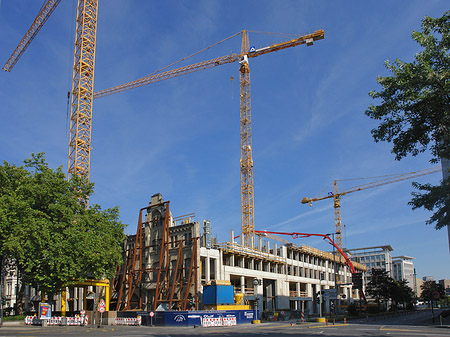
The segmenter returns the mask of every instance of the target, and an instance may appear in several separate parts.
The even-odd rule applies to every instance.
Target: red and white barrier
[[[202,326],[204,327],[219,326],[223,326],[223,322],[221,317],[215,317],[211,318],[202,318]]]
[[[304,311],[302,311],[301,314],[301,323],[304,323]]]
[[[136,317],[138,318],[115,318],[115,324],[118,325],[136,326],[141,325],[141,317]]]
[[[203,327],[230,326],[237,325],[236,317],[215,317],[209,318],[204,316],[201,320],[201,324]]]
[[[28,325],[39,325],[41,324],[41,320],[36,316],[26,316],[25,319],[25,324]]]
[[[52,318],[48,319],[47,324],[48,325],[61,325],[61,321],[62,317],[50,317]]]
[[[78,326],[87,325],[88,320],[88,316],[80,316],[82,317],[76,316],[78,317],[67,317],[67,325],[72,326]],[[28,325],[41,325],[43,321],[36,316],[26,316],[25,319],[25,324]],[[62,317],[56,316],[47,319],[47,325],[55,326],[57,325],[61,325]]]
[[[223,326],[232,326],[237,325],[236,317],[223,317]]]

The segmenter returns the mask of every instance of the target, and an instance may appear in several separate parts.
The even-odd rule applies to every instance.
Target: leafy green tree
[[[445,291],[443,287],[439,284],[434,281],[425,281],[421,286],[421,299],[425,301],[438,301],[445,298]]]
[[[403,280],[399,281],[394,280],[391,284],[390,295],[390,299],[392,300],[393,304],[393,308],[397,308],[399,303],[400,304],[404,304],[406,305],[411,304],[414,298],[413,290],[407,285],[407,281]]]
[[[379,307],[380,307],[382,301],[387,301],[390,299],[393,280],[389,275],[387,271],[380,269],[372,269],[370,279],[366,288],[367,293],[376,300]]]
[[[387,271],[380,269],[372,269],[371,273],[371,277],[369,282],[366,288],[367,293],[375,299],[380,307],[381,301],[387,302],[392,299],[392,304],[393,310],[397,308],[398,304],[408,304],[412,302],[413,298],[413,291],[407,284],[406,280],[397,281],[390,277]]]
[[[124,224],[120,222],[118,207],[102,210],[100,206],[94,204],[87,209],[84,200],[93,194],[93,184],[75,175],[68,182],[60,166],[55,170],[48,167],[43,154],[39,153],[24,161],[24,166],[15,166],[5,162],[0,168],[0,259],[5,257],[14,259],[18,265],[24,281],[49,294],[57,293],[64,285],[69,285],[75,280],[109,278],[113,276],[116,264],[121,262],[121,246],[124,236]]]
[[[400,160],[410,154],[414,156],[429,150],[432,156],[431,162],[436,163],[443,159],[450,159],[450,10],[439,18],[425,17],[422,21],[421,32],[413,31],[412,37],[423,49],[415,55],[414,62],[404,62],[398,59],[393,62],[386,61],[385,66],[393,75],[377,78],[377,83],[383,87],[380,92],[372,91],[368,94],[374,99],[381,102],[377,105],[370,105],[365,114],[371,118],[380,121],[379,126],[371,131],[375,142],[383,141],[392,142],[393,146],[392,151],[396,160]],[[430,210],[437,210],[426,224],[435,224],[435,229],[440,229],[450,224],[450,181],[448,177],[438,186],[414,184],[416,188],[427,193],[413,193],[413,198],[409,204],[415,209],[421,207]]]

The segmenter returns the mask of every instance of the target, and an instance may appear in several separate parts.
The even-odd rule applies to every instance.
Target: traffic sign
[[[106,304],[104,300],[102,298],[99,303],[98,308],[99,312],[103,313],[104,311],[105,313],[106,305]]]
[[[154,312],[150,311],[149,314],[150,317],[153,317],[154,316]]]
[[[336,299],[337,297],[337,290],[335,289],[324,289],[322,290],[324,298],[325,299]]]

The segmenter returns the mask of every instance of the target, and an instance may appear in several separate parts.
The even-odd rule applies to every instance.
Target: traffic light
[[[3,296],[1,296],[1,304],[3,307],[6,303],[6,298]]]

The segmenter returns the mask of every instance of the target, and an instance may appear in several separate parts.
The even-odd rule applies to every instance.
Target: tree
[[[389,276],[387,271],[380,269],[375,269],[373,268],[371,272],[371,276],[366,289],[367,293],[374,298],[380,307],[381,300],[388,301],[390,298],[393,279]]]
[[[420,46],[423,50],[416,54],[414,61],[407,63],[397,59],[393,62],[386,61],[385,66],[393,76],[378,77],[376,82],[382,86],[381,92],[372,91],[368,94],[373,98],[382,102],[378,105],[370,105],[366,113],[370,118],[381,121],[378,127],[371,131],[375,142],[384,141],[393,143],[392,151],[396,160],[400,160],[410,154],[414,156],[429,150],[432,156],[430,162],[435,163],[442,159],[450,159],[450,25],[450,10],[439,18],[425,17],[422,21],[421,32],[413,31],[412,37]],[[440,229],[450,224],[450,178],[446,178],[439,186],[425,185],[414,183],[414,187],[427,193],[413,193],[413,198],[409,204],[415,209],[422,207],[429,210],[437,210],[427,222],[427,224],[435,224],[435,229]]]
[[[23,276],[23,281],[36,287],[49,294],[53,294],[76,280],[84,280],[90,278],[112,277],[116,265],[121,262],[121,247],[124,237],[124,225],[120,222],[118,207],[102,210],[100,206],[94,204],[88,210],[83,200],[92,195],[94,185],[75,175],[68,182],[60,166],[55,170],[50,169],[45,161],[43,152],[24,160],[24,166],[17,167],[6,162],[0,168],[0,258],[8,257],[15,260]]]
[[[424,301],[437,301],[441,299],[445,298],[445,291],[443,287],[439,284],[434,281],[425,281],[421,286],[421,299]]]
[[[407,285],[407,281],[403,280],[399,281],[394,280],[391,284],[390,295],[390,297],[393,302],[393,307],[396,308],[398,307],[398,304],[403,304],[407,305],[412,303],[414,297],[413,290]]]
[[[371,277],[366,289],[368,294],[374,298],[375,298],[379,306],[381,300],[387,301],[392,300],[392,306],[395,310],[398,304],[402,303],[407,304],[412,302],[413,298],[413,291],[407,284],[406,280],[397,281],[390,277],[388,272],[384,270],[380,269],[372,269],[371,273]]]
[[[421,298],[422,300],[430,302],[432,311],[432,322],[434,323],[435,319],[434,314],[434,309],[433,302],[445,298],[445,291],[443,287],[439,284],[434,281],[425,281],[421,286]]]

